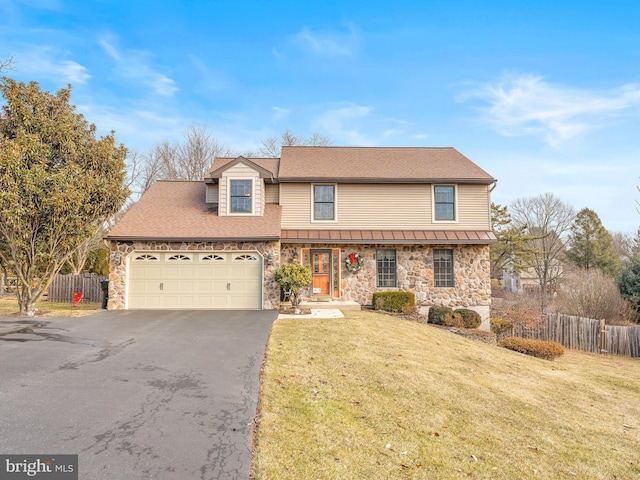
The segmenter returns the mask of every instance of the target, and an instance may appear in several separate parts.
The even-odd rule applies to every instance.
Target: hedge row
[[[392,312],[405,312],[412,309],[415,309],[415,294],[412,292],[397,291],[399,292],[378,292],[373,294],[372,301],[373,307],[377,310],[382,310]]]
[[[544,359],[552,360],[564,354],[565,350],[563,346],[559,343],[554,341],[547,341],[535,339],[530,339],[518,337],[507,337],[499,342],[498,345],[505,348],[521,353]]]

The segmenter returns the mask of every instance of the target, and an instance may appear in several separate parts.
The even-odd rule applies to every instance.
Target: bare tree
[[[130,157],[130,175],[136,187],[132,189],[140,194],[147,190],[156,180],[172,180],[195,181],[202,180],[216,157],[235,156],[235,151],[221,144],[203,127],[190,126],[183,134],[183,140],[173,143],[166,139],[159,142],[148,151],[141,155],[137,154]]]
[[[176,154],[176,166],[175,177],[179,180],[202,180],[216,157],[235,156],[235,152],[227,147],[222,145],[203,127],[198,127],[192,126],[184,133],[184,141],[177,145]]]
[[[0,60],[0,73],[4,71],[13,70],[14,70],[14,56],[12,56],[5,60]]]
[[[286,128],[279,137],[270,137],[262,141],[262,146],[259,150],[259,154],[271,158],[278,158],[281,154],[281,146],[327,146],[332,144],[333,140],[330,138],[317,132],[312,133],[309,137],[295,135],[290,129]]]
[[[541,237],[532,241],[532,246],[540,252],[535,255],[533,268],[538,278],[541,290],[541,308],[545,307],[548,294],[554,290],[564,271],[563,261],[567,236],[575,217],[575,213],[572,207],[564,203],[551,193],[546,193],[536,197],[516,199],[511,205],[512,218],[516,225],[527,226],[528,234]]]
[[[622,298],[614,280],[600,270],[595,269],[585,270],[579,269],[568,274],[560,289],[554,306],[558,312],[587,318],[600,319],[605,319],[608,325],[628,325],[634,322],[636,313],[631,304]]]
[[[622,264],[624,264],[629,261],[633,254],[634,240],[631,234],[622,232],[610,232],[611,237],[612,239],[613,247],[617,254]]]

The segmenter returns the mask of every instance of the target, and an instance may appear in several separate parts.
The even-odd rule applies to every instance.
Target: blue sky
[[[304,136],[316,131],[331,137],[336,145],[396,146],[453,146],[500,180],[491,199],[505,205],[516,199],[551,192],[578,210],[586,206],[595,210],[610,231],[635,232],[640,224],[636,201],[640,199],[640,64],[640,2],[634,1],[418,1],[204,1],[128,1],[0,0],[0,60],[14,55],[13,79],[38,81],[43,89],[54,91],[72,83],[72,101],[102,133],[115,129],[117,138],[129,148],[144,151],[162,139],[177,140],[189,125],[204,126],[224,145],[242,151],[259,149],[261,139],[279,134],[286,127]]]

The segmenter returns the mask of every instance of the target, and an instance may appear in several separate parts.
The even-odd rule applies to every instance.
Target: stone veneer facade
[[[276,308],[279,303],[279,287],[274,278],[274,271],[278,268],[280,261],[280,242],[276,241],[266,242],[186,242],[110,241],[110,254],[109,261],[110,265],[108,310],[125,309],[127,258],[132,252],[150,251],[257,251],[266,259],[268,254],[272,255],[272,266],[264,262],[263,295],[263,309],[269,309]],[[116,252],[120,253],[122,259],[120,265],[116,265],[114,259]]]
[[[267,242],[181,242],[111,241],[108,309],[125,309],[127,258],[133,251],[257,251],[265,258],[271,253],[272,265],[265,263],[263,297],[263,309],[278,308],[280,291],[274,277],[274,272],[282,262],[293,263],[295,254],[302,259],[301,249],[340,249],[340,300],[349,300],[365,305],[371,305],[373,293],[380,291],[414,291],[418,308],[437,305],[474,308],[480,312],[485,321],[488,317],[491,301],[489,245],[361,245],[293,244],[281,244],[277,241]],[[449,248],[454,250],[454,264],[455,286],[450,288],[434,287],[432,252],[434,248]],[[397,253],[397,270],[398,286],[394,288],[378,288],[376,284],[376,249],[395,249]],[[365,260],[362,270],[352,274],[344,268],[344,261],[351,252],[361,253]],[[114,256],[117,251],[122,257],[121,265],[115,265]]]
[[[339,248],[341,253],[340,263],[341,267],[341,300],[352,300],[364,305],[371,304],[373,293],[380,291],[414,291],[417,306],[440,305],[454,307],[467,307],[490,306],[491,300],[489,245],[353,245],[281,244],[281,257],[284,262],[293,262],[294,252],[301,258],[301,249],[332,249]],[[454,264],[455,286],[450,288],[435,287],[434,282],[432,253],[434,249],[450,248],[454,250]],[[397,274],[398,286],[394,288],[378,288],[376,284],[376,249],[395,249],[397,253]],[[358,273],[351,273],[344,268],[344,261],[351,252],[361,253],[365,260],[363,268]]]

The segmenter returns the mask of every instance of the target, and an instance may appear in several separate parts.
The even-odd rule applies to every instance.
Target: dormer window
[[[238,180],[230,179],[230,213],[245,213],[249,214],[252,213],[252,200],[253,180]]]

